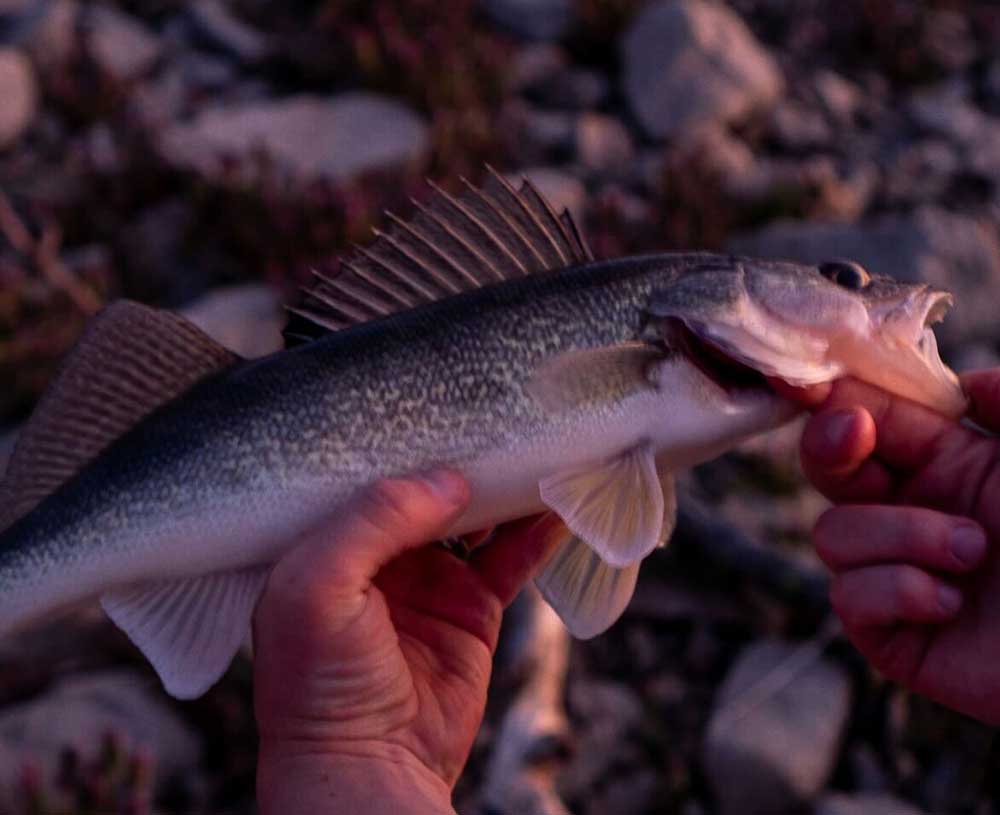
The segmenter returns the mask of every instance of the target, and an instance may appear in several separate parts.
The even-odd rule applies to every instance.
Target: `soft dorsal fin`
[[[369,247],[361,247],[341,263],[341,272],[333,277],[317,273],[316,285],[304,290],[306,297],[301,308],[289,309],[301,319],[285,334],[291,339],[306,339],[404,310],[426,302],[528,274],[586,262],[593,258],[567,211],[558,215],[527,178],[517,188],[488,166],[489,178],[481,190],[463,179],[464,191],[454,196],[436,186],[428,204],[414,202],[417,212],[408,222],[387,212],[388,223]]]
[[[18,439],[0,489],[0,530],[22,516],[146,414],[183,392],[201,378],[234,362],[238,358],[183,318],[123,299],[105,308],[92,320],[71,352]]]

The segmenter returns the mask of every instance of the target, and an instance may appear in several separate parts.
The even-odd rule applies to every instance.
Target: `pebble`
[[[702,752],[703,766],[721,815],[771,815],[792,810],[815,799],[823,789],[836,762],[840,741],[850,713],[851,679],[838,664],[821,657],[798,667],[791,680],[763,689],[799,652],[801,645],[774,640],[759,640],[746,647],[737,659],[717,695],[716,707],[710,717]]]
[[[628,167],[634,155],[634,145],[629,131],[620,120],[612,116],[598,113],[584,113],[579,116],[576,123],[576,158],[586,170],[601,174],[620,173]]]
[[[20,49],[0,47],[0,130],[0,151],[15,145],[34,120],[38,109],[39,96],[37,84],[31,63]]]
[[[204,109],[192,122],[174,124],[163,132],[160,144],[164,156],[174,164],[191,168],[213,178],[217,177],[226,159],[249,160],[262,150],[283,169],[300,178],[326,177],[333,180],[343,180],[371,170],[395,169],[421,161],[429,148],[428,129],[422,118],[406,106],[390,98],[367,92],[352,92],[332,97],[305,95]]]
[[[662,0],[648,5],[639,13],[622,41],[625,93],[635,115],[647,134],[654,139],[668,138],[696,125],[740,120],[755,110],[770,107],[780,95],[783,85],[782,76],[775,62],[737,15],[720,4],[709,0]]]
[[[86,42],[92,56],[106,73],[115,80],[122,82],[132,80],[148,72],[159,59],[162,52],[162,46],[156,35],[137,19],[110,6],[100,5],[87,5],[83,17]]]
[[[482,0],[482,4],[492,19],[504,28],[525,39],[547,41],[559,39],[569,28],[573,20],[573,0]]]

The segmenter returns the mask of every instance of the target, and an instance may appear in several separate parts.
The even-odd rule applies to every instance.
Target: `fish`
[[[249,632],[251,616],[273,565],[307,529],[341,511],[374,482],[446,466],[460,470],[470,483],[472,501],[448,534],[457,536],[533,513],[552,510],[566,523],[567,537],[543,566],[535,583],[575,636],[592,637],[614,624],[633,594],[640,562],[669,539],[677,515],[673,475],[792,419],[799,409],[769,386],[767,376],[802,384],[851,373],[953,416],[964,405],[961,387],[938,356],[929,327],[951,304],[947,292],[873,276],[847,260],[814,265],[696,252],[595,259],[568,212],[557,213],[529,181],[514,182],[491,170],[485,184],[453,193],[437,187],[409,220],[387,213],[388,227],[344,259],[337,275],[318,273],[286,325],[287,348],[260,359],[241,359],[177,315],[124,300],[111,303],[91,321],[21,433],[0,490],[0,635],[94,598],[147,657],[168,693],[183,700],[200,696],[220,678]]]

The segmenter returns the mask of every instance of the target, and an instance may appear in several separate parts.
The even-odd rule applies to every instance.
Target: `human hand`
[[[821,516],[814,530],[815,549],[834,574],[830,598],[853,643],[884,675],[952,708],[994,724],[1000,723],[1000,529],[1000,439],[946,419],[922,407],[851,379],[806,394],[805,401],[823,402],[806,427],[800,448],[806,474],[837,506]],[[1000,431],[1000,369],[967,374],[962,381],[971,402],[969,417],[987,431]]]
[[[275,567],[255,615],[255,708],[261,739],[257,786],[261,815],[330,812],[451,813],[450,792],[465,762],[482,717],[502,612],[545,556],[561,528],[550,515],[501,526],[492,542],[464,561],[443,549],[422,544],[440,538],[469,502],[468,485],[458,473],[439,470],[420,479],[382,481],[349,512],[313,531]]]

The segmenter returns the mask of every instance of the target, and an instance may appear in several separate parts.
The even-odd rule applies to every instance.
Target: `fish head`
[[[709,263],[684,274],[654,292],[648,308],[658,332],[670,343],[686,343],[688,353],[714,365],[738,363],[760,374],[803,387],[849,375],[924,405],[944,415],[956,417],[965,413],[967,401],[956,374],[941,361],[932,327],[954,303],[951,293],[922,283],[902,283],[889,277],[872,275],[855,262],[840,260],[814,265],[735,258],[727,262]]]

